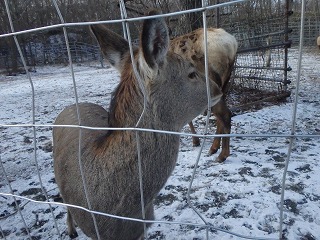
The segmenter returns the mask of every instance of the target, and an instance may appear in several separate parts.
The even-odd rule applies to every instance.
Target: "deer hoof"
[[[218,148],[210,148],[209,152],[208,153],[209,156],[215,154],[218,150]]]
[[[216,162],[221,163],[223,163],[226,159],[228,157],[220,156],[220,155],[216,158]]]
[[[70,234],[69,235],[70,239],[74,239],[78,237],[78,235],[76,231]]]
[[[200,146],[200,141],[199,137],[197,137],[193,136],[192,138],[193,146],[195,147]]]
[[[197,147],[200,146],[200,140],[198,139],[194,139],[193,142],[193,147]]]

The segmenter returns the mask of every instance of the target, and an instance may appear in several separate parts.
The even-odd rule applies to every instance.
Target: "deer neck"
[[[144,97],[133,72],[132,68],[130,68],[121,75],[121,81],[112,95],[109,111],[109,126],[117,128],[126,127],[136,127],[138,121],[143,113],[141,120],[138,126],[140,128],[144,128],[173,131],[180,131],[184,124],[177,126],[173,124],[176,120],[174,118],[174,112],[170,109],[172,106],[167,109],[168,106],[163,106],[163,101],[167,101],[162,96],[154,97],[147,96],[148,100],[144,108]],[[157,101],[160,99],[161,103]],[[152,100],[156,99],[156,101]]]

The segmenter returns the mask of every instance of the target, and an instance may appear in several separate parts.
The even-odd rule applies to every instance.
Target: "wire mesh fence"
[[[46,45],[31,43],[26,44],[24,51],[23,50],[28,69],[30,71],[37,66],[40,66],[54,64],[68,64],[68,59],[66,46],[64,42],[60,43],[51,43]],[[80,42],[70,42],[70,50],[73,62],[75,63],[79,63],[97,61],[102,61],[102,56],[98,47],[98,46]],[[1,66],[8,71],[10,76],[10,70],[13,66],[12,59],[5,51],[0,57],[0,66]],[[23,66],[21,60],[18,60],[18,66],[21,67]]]
[[[316,44],[316,40],[317,38],[320,34],[320,21],[314,16],[310,16],[312,17],[306,17],[305,21],[304,36],[304,45],[309,46],[313,46]],[[300,21],[299,17],[292,16],[290,21],[289,24],[289,28],[292,29],[292,34],[290,34],[290,40],[291,38],[293,44],[295,44],[299,43],[299,25],[295,23]]]
[[[212,158],[205,155],[206,139],[215,137],[204,129],[205,134],[199,134],[203,141],[202,148],[190,150],[188,146],[191,135],[185,128],[184,133],[170,132],[149,129],[125,128],[120,130],[139,131],[156,131],[165,134],[177,134],[182,136],[178,165],[173,173],[172,178],[155,200],[157,220],[130,219],[124,216],[116,216],[87,209],[82,206],[72,206],[92,213],[132,221],[146,223],[153,222],[153,227],[144,235],[148,239],[233,239],[236,237],[247,239],[319,239],[320,225],[317,217],[320,194],[317,188],[317,159],[319,155],[319,101],[316,97],[316,88],[308,89],[307,93],[299,92],[301,79],[309,77],[315,86],[319,86],[319,78],[317,73],[303,72],[301,77],[302,66],[302,44],[299,49],[295,53],[297,69],[296,73],[295,94],[291,105],[292,111],[286,112],[286,118],[277,117],[276,107],[261,113],[263,115],[275,110],[272,121],[261,118],[257,121],[249,120],[259,115],[247,115],[243,118],[234,119],[233,131],[230,135],[234,142],[234,155],[229,164],[214,164]],[[80,101],[92,101],[102,104],[110,99],[109,94],[117,83],[118,75],[112,71],[100,72],[95,69],[74,66],[72,45],[68,42],[66,26],[87,25],[95,23],[65,23],[56,1],[52,1],[61,20],[61,25],[44,27],[62,27],[66,38],[65,52],[70,68],[45,68],[35,75],[28,71],[26,58],[19,46],[17,35],[28,31],[15,32],[11,21],[12,34],[1,34],[1,38],[13,37],[27,75],[15,80],[4,78],[3,89],[9,90],[1,93],[1,101],[6,105],[1,118],[1,147],[0,158],[1,170],[0,195],[1,199],[0,232],[2,239],[66,239],[65,227],[66,209],[67,204],[54,201],[59,198],[53,174],[50,136],[55,116],[67,105]],[[263,53],[251,53],[245,56],[239,54],[238,63],[254,70],[255,64],[274,68],[273,79],[282,79],[281,73],[277,72],[279,63],[273,59],[269,63],[267,50]],[[206,6],[202,8],[160,15],[158,17],[170,17],[192,11],[206,12],[217,8],[245,3],[247,1],[231,1],[226,3]],[[307,101],[308,107],[313,108],[305,119],[299,119],[299,98],[302,94],[308,94],[302,101]],[[257,75],[256,71],[251,75],[263,81],[269,82],[262,67]],[[206,125],[213,120],[209,116],[198,119],[198,127]],[[123,20],[105,21],[105,23],[140,22],[141,18]],[[255,81],[249,82],[239,82],[246,87],[257,89]],[[272,55],[283,55],[283,49],[274,48]],[[269,208],[273,205],[277,213],[259,210]],[[255,196],[251,202],[241,202],[236,200],[249,198]],[[106,73],[110,75],[106,82],[99,83]],[[252,146],[243,154],[242,148],[245,144]],[[259,151],[263,144],[270,144],[266,150]],[[10,19],[10,8],[5,0],[9,21]],[[275,162],[275,168],[270,167],[270,158]],[[302,10],[301,23],[302,31],[304,18]],[[301,223],[307,224],[307,228],[300,227]],[[241,64],[249,59],[251,63]],[[284,178],[274,178],[275,174]],[[294,169],[289,168],[289,163],[293,165]],[[269,204],[270,199],[277,199]],[[249,184],[258,181],[257,185]],[[240,225],[236,224],[245,218]],[[36,32],[41,29],[31,29]],[[86,236],[80,235],[80,240]],[[27,77],[27,81],[20,80]],[[252,158],[244,156],[249,154]],[[60,87],[65,84],[65,88]]]

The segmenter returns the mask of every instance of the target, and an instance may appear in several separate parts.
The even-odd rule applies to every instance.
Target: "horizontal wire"
[[[246,236],[239,234],[223,229],[214,226],[210,224],[207,225],[203,224],[187,222],[174,221],[152,220],[146,220],[135,218],[125,217],[101,212],[87,209],[87,208],[76,205],[64,203],[47,201],[40,201],[14,194],[0,192],[0,196],[4,196],[17,198],[35,203],[40,204],[47,204],[68,207],[70,207],[82,210],[90,213],[99,215],[107,217],[116,218],[116,219],[132,221],[144,223],[155,223],[164,224],[185,225],[190,225],[201,228],[208,228],[214,230],[223,232],[228,234],[247,239],[266,240],[274,240],[277,238],[252,237]]]
[[[218,4],[210,6],[193,9],[179,11],[171,13],[167,13],[149,16],[135,17],[134,18],[120,19],[109,20],[99,21],[79,22],[75,23],[66,23],[56,24],[48,26],[35,28],[26,30],[18,31],[11,33],[4,34],[0,35],[0,38],[12,36],[16,35],[20,35],[26,33],[30,33],[56,28],[68,27],[81,26],[95,25],[100,24],[106,24],[117,23],[130,22],[141,21],[143,20],[156,18],[163,17],[167,17],[180,15],[190,13],[196,12],[200,12],[226,6],[232,5],[238,3],[244,2],[249,0],[238,0],[234,1],[223,3]]]
[[[233,133],[227,134],[195,134],[191,133],[179,132],[163,130],[151,129],[131,127],[116,128],[112,127],[94,127],[74,125],[63,125],[41,124],[0,124],[0,127],[21,127],[26,128],[39,127],[43,127],[48,128],[46,127],[61,128],[75,128],[91,130],[104,131],[110,130],[117,131],[133,131],[148,132],[168,134],[174,135],[187,136],[193,136],[203,138],[224,137],[228,137],[235,138],[239,137],[252,138],[266,137],[285,138],[320,138],[320,134],[293,134],[289,133],[279,134],[265,134],[261,133],[251,134],[231,134]]]

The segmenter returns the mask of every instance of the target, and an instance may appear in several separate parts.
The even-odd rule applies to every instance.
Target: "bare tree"
[[[188,14],[187,18],[188,20],[188,24],[190,28],[191,31],[202,27],[203,23],[202,18],[202,13],[200,12],[193,12],[189,14]],[[193,9],[202,7],[202,0],[180,0],[180,5],[181,3],[182,8],[189,9]]]

